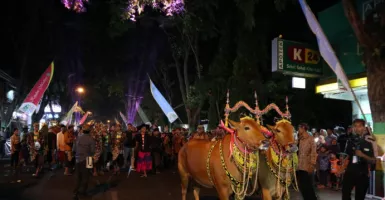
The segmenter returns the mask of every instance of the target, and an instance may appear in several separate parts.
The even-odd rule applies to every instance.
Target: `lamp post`
[[[85,93],[85,89],[84,88],[79,86],[80,87],[77,87],[75,91],[79,94],[81,94]]]

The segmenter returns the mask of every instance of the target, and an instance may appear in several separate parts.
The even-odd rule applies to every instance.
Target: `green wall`
[[[319,13],[318,14],[318,18],[326,36],[327,36],[347,75],[359,74],[365,72],[365,68],[362,62],[362,52],[357,45],[357,41],[354,34],[352,29],[345,15],[341,2]],[[324,71],[324,78],[336,77],[330,69],[325,62]],[[363,6],[358,6],[360,12],[362,7]]]

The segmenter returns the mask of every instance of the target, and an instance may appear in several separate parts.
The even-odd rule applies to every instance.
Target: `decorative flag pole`
[[[19,111],[20,111],[28,115],[32,115],[38,107],[39,103],[48,87],[52,79],[54,71],[54,63],[52,62],[42,75],[38,81],[37,81],[32,89],[23,102],[19,109]]]
[[[334,72],[341,83],[345,88],[349,92],[353,95],[353,97],[359,108],[365,121],[367,121],[362,108],[360,104],[356,95],[351,87],[348,79],[336,55],[322,29],[322,28],[305,0],[299,0],[301,7],[310,28],[315,35],[317,39],[319,50],[321,55],[328,64],[329,66]]]
[[[150,122],[147,116],[144,112],[140,105],[139,105],[138,109],[138,113],[143,123],[147,123]]]
[[[156,87],[150,78],[149,76],[150,84],[150,86],[151,92],[155,100],[158,104],[162,110],[163,112],[167,117],[170,123],[173,123],[178,117],[176,113],[167,101]]]

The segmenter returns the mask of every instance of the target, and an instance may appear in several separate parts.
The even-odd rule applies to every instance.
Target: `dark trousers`
[[[297,176],[299,189],[302,195],[303,199],[308,200],[317,200],[317,197],[315,193],[313,182],[313,175],[312,173],[308,173],[307,171],[300,170],[296,172]]]
[[[11,154],[11,167],[15,167],[15,169],[18,165],[19,161],[19,151],[15,151],[15,152]]]
[[[81,195],[86,195],[88,183],[90,173],[90,169],[87,169],[86,166],[86,162],[84,161],[82,162],[76,163],[76,185],[74,190],[74,194],[76,195],[80,194]]]
[[[328,182],[328,170],[319,170],[319,183],[322,185],[327,186]]]
[[[351,193],[353,188],[355,187],[355,200],[364,200],[369,186],[369,177],[367,173],[367,172],[360,173],[354,172],[349,172],[347,171],[344,176],[343,178],[342,195],[342,200],[351,200]]]
[[[64,163],[65,167],[70,168],[72,168],[73,164],[72,162],[74,162],[72,161],[76,159],[72,158],[71,160],[69,160],[67,152],[65,152],[65,159]]]
[[[2,158],[5,156],[5,145],[6,141],[5,140],[1,140],[0,143],[0,154]]]
[[[164,154],[163,157],[163,162],[164,168],[168,169],[171,165],[171,156],[168,154]]]

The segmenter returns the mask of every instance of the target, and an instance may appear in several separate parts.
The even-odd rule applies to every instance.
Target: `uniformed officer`
[[[355,135],[350,136],[347,141],[346,151],[347,157],[342,168],[341,167],[340,174],[346,169],[343,179],[342,200],[351,200],[351,193],[353,188],[355,187],[355,200],[364,200],[369,186],[369,166],[375,163],[376,159],[374,155],[373,147],[372,143],[373,139],[367,131],[365,125],[365,121],[361,119],[357,119],[353,121],[353,131]]]
[[[74,192],[74,199],[78,199],[80,195],[81,196],[86,196],[88,181],[91,169],[86,168],[86,161],[87,157],[93,156],[95,152],[95,142],[91,136],[90,134],[91,128],[91,127],[87,124],[83,126],[82,133],[77,139],[75,144],[73,147],[74,152],[76,152],[75,156],[76,160],[76,178],[77,176],[76,186]]]

